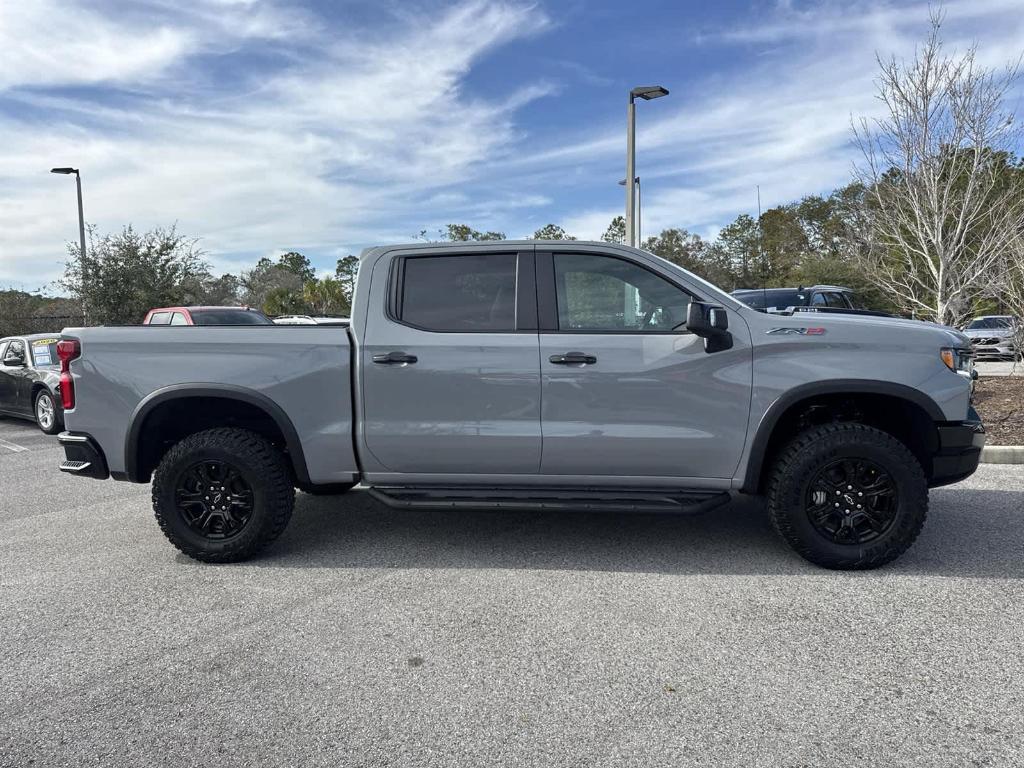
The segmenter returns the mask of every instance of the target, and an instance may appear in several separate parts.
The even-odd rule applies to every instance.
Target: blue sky
[[[82,168],[87,220],[103,231],[177,223],[181,231],[198,237],[217,271],[238,271],[262,256],[299,249],[322,271],[331,271],[337,258],[368,245],[403,240],[453,221],[524,237],[551,221],[578,236],[596,238],[623,206],[625,106],[630,86],[662,83],[672,95],[638,107],[638,172],[644,183],[644,232],[677,225],[709,237],[738,214],[755,210],[757,184],[765,207],[845,184],[855,157],[849,130],[851,117],[877,114],[872,82],[876,54],[908,56],[927,28],[927,2],[682,2],[570,0],[532,3],[471,0],[459,2],[224,0],[82,0],[36,0],[0,4],[0,285],[37,290],[60,275],[65,241],[77,237],[73,181],[46,172],[57,164]],[[947,45],[961,50],[976,41],[982,63],[999,67],[1024,49],[1024,4],[1019,0],[959,0],[945,3]]]

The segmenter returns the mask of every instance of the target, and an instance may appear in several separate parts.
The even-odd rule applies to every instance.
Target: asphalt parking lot
[[[985,466],[971,481],[934,492],[931,517],[918,543],[900,561],[881,571],[855,574],[821,571],[797,559],[775,538],[758,504],[747,502],[700,516],[397,512],[380,506],[358,491],[340,499],[299,495],[294,521],[270,553],[252,563],[215,567],[192,563],[167,544],[152,519],[147,487],[67,477],[56,470],[60,448],[25,422],[0,419],[0,764],[7,766],[302,766],[535,765],[540,766],[1021,765],[1024,742],[1024,467]]]

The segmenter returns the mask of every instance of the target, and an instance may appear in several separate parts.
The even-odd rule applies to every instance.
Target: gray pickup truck
[[[157,521],[171,543],[194,559],[224,563],[253,555],[280,535],[292,513],[296,487],[308,493],[342,493],[359,484],[387,505],[405,508],[467,508],[657,512],[708,510],[727,503],[734,493],[766,495],[768,513],[781,536],[804,558],[829,568],[872,568],[893,560],[911,545],[925,521],[929,488],[958,481],[975,472],[985,432],[971,404],[971,346],[953,329],[908,320],[838,315],[775,316],[758,312],[690,273],[649,253],[608,243],[508,241],[493,243],[425,244],[372,248],[362,255],[350,326],[140,327],[66,328],[59,346],[65,421],[63,472],[151,484]]]

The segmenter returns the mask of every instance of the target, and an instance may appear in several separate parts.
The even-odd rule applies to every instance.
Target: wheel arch
[[[923,392],[908,386],[890,382],[854,379],[815,382],[799,386],[786,392],[773,402],[760,421],[753,439],[740,491],[756,495],[764,490],[766,476],[775,454],[798,430],[799,419],[812,408],[820,406],[834,409],[850,406],[873,406],[880,410],[866,421],[904,441],[921,462],[926,474],[931,477],[931,454],[939,446],[935,423],[945,421],[945,415],[935,401]],[[901,418],[887,422],[884,418],[897,414]]]
[[[284,448],[298,484],[310,484],[309,475],[301,442],[293,423],[281,407],[266,395],[245,387],[225,384],[175,384],[156,390],[141,401],[131,414],[124,449],[124,465],[127,479],[134,482],[148,482],[154,468],[169,447],[168,441],[181,439],[196,432],[219,426],[243,426],[265,435]],[[185,405],[201,403],[201,407],[194,409],[194,419],[167,423],[177,415],[185,416]],[[143,440],[147,427],[159,427],[152,439]]]

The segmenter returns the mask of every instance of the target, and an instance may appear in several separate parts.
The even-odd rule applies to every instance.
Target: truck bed
[[[220,327],[174,326],[67,328],[62,337],[80,340],[83,355],[70,365],[76,388],[76,408],[65,414],[67,428],[72,431],[84,426],[107,451],[106,460],[112,477],[124,477],[130,474],[128,447],[133,430],[144,441],[146,432],[141,429],[147,411],[160,402],[180,397],[201,397],[216,408],[218,390],[243,395],[264,406],[268,400],[289,424],[295,444],[289,439],[289,452],[302,454],[308,478],[298,478],[305,483],[325,485],[355,482],[358,470],[352,441],[351,345],[345,326],[253,326]]]

